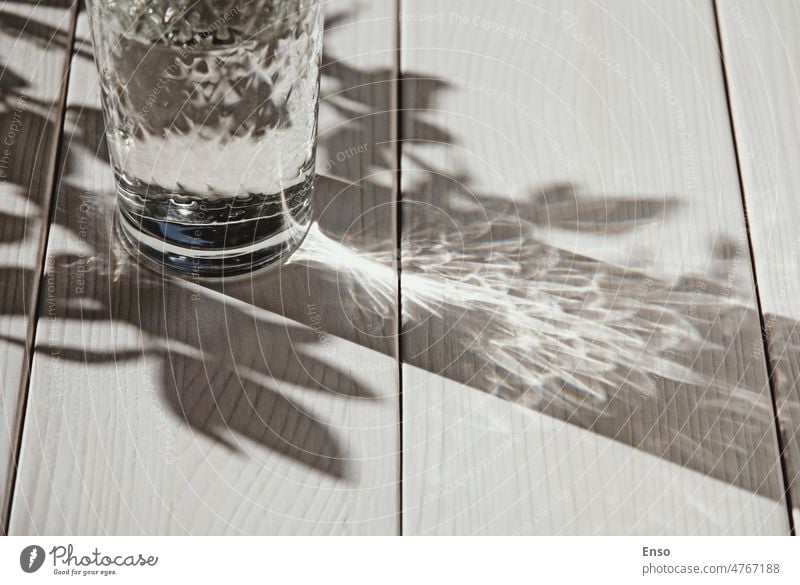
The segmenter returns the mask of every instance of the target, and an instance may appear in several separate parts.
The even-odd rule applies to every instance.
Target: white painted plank
[[[789,531],[734,152],[712,4],[708,1],[503,2],[404,0],[402,14],[404,137],[402,173],[402,260],[404,421],[404,525],[406,533],[785,533]],[[482,399],[442,382],[441,376],[484,392]]]
[[[426,447],[434,453],[423,470],[414,465],[406,477],[408,487],[405,493],[413,505],[405,509],[405,521],[411,532],[426,534],[448,533],[487,534],[602,534],[610,532],[637,535],[680,534],[769,534],[786,522],[785,508],[768,498],[583,429],[453,381],[409,365],[403,370],[407,389],[423,389],[438,403],[425,414],[425,424],[437,430],[437,436],[428,435]],[[406,433],[417,427],[409,424]]]
[[[341,242],[359,222],[380,234],[378,256],[392,257],[392,234],[379,228],[390,224],[392,159],[376,141],[388,138],[383,93],[389,95],[393,22],[391,2],[355,3],[328,4],[327,59],[342,64],[326,66],[322,112],[320,164],[354,144],[368,146],[325,171],[314,202],[319,227],[289,264],[241,283],[209,289],[193,283],[168,280],[136,268],[119,252],[111,234],[113,179],[105,161],[95,72],[91,61],[76,58],[68,100],[71,108],[66,146],[68,165],[61,182],[47,265],[45,309],[40,320],[11,533],[96,534],[345,534],[394,533],[398,531],[399,412],[397,363],[392,344],[395,325],[393,302],[387,302],[379,315],[359,310],[353,298],[335,291],[361,290],[346,265],[340,273],[326,263],[330,254],[345,250]],[[374,168],[376,183],[348,185],[362,168]],[[397,285],[391,262],[371,268],[391,286]],[[88,149],[68,138],[82,133],[92,138]],[[349,341],[335,335],[346,329],[366,338]],[[80,15],[77,38],[87,37],[87,19]],[[373,72],[373,84],[350,89]]]
[[[800,184],[800,62],[800,40],[796,37],[800,19],[800,4],[790,0],[765,1],[759,0],[734,1],[722,0],[717,5],[729,83],[730,99],[742,172],[742,178],[762,307],[783,444],[787,483],[790,492],[795,526],[800,522],[800,369],[800,332],[797,327],[800,316],[800,208],[797,195]]]
[[[69,61],[71,36],[75,13],[72,1],[58,2],[5,2],[0,5],[0,535],[4,532],[14,473],[14,468],[28,368],[34,310],[40,277],[58,140],[62,116],[64,78]]]

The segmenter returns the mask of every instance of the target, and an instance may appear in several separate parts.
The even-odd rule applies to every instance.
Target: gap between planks
[[[789,523],[789,529],[792,536],[796,536],[796,527],[794,521],[792,498],[786,460],[787,453],[784,442],[780,424],[776,383],[770,355],[770,351],[756,263],[752,232],[747,211],[746,188],[743,173],[742,160],[731,98],[731,88],[720,17],[719,0],[711,0],[714,11],[714,20],[720,57],[720,65],[722,72],[728,115],[736,162],[749,257],[753,280],[767,374],[778,451],[781,467],[781,473],[784,489],[784,495]]]
[[[67,8],[66,37],[62,70],[58,76],[59,86],[50,113],[56,115],[51,118],[57,129],[48,136],[48,125],[44,125],[41,133],[36,140],[37,148],[29,176],[32,184],[36,175],[46,176],[47,193],[40,194],[44,205],[41,210],[41,233],[37,241],[35,276],[31,284],[32,310],[29,314],[24,349],[24,361],[20,370],[20,383],[14,390],[18,397],[15,413],[7,413],[7,420],[13,422],[7,432],[12,434],[7,464],[8,476],[4,484],[3,505],[0,511],[0,534],[5,534],[10,525],[27,404],[37,327],[42,301],[46,251],[54,209],[54,197],[59,174],[58,167],[61,157],[61,139],[63,134],[66,114],[66,103],[77,17],[78,1],[74,0]],[[32,16],[28,18],[20,35],[20,40],[28,25],[35,20],[37,6],[30,6]],[[48,51],[54,39],[62,29],[54,29],[48,43]],[[46,136],[53,145],[42,145]],[[37,168],[40,161],[44,161],[43,168]],[[23,297],[29,297],[25,293],[23,280]],[[25,186],[29,189],[34,185],[30,184]],[[38,21],[31,26],[38,26]]]

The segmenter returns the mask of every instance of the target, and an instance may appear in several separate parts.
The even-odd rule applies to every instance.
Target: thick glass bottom
[[[292,253],[302,242],[310,225],[310,201],[314,177],[310,178],[278,195],[254,196],[242,199],[200,199],[181,196],[152,199],[143,198],[118,181],[118,201],[117,234],[128,252],[151,268],[197,279],[215,279],[245,275],[279,262]]]

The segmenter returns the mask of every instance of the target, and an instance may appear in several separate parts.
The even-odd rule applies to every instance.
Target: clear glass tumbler
[[[322,13],[318,0],[89,0],[95,56],[99,73],[109,151],[117,185],[119,234],[131,252],[161,267],[202,278],[240,275],[278,260],[298,247],[310,225],[310,200],[313,188],[322,33]]]

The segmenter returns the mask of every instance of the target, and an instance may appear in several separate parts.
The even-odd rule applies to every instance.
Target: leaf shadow
[[[507,194],[471,192],[469,172],[453,172],[443,179],[441,171],[411,149],[404,154],[421,172],[403,200],[401,341],[406,362],[778,501],[783,489],[775,480],[772,412],[756,371],[763,356],[755,351],[743,361],[740,349],[760,342],[757,312],[730,297],[718,276],[688,274],[674,282],[552,246],[538,236],[541,228],[614,236],[666,220],[683,205],[679,196],[592,193],[569,183],[533,186],[526,200],[512,200]],[[192,429],[235,452],[247,451],[249,441],[337,479],[353,479],[344,438],[297,395],[331,392],[355,399],[378,399],[345,369],[318,358],[320,339],[307,312],[310,297],[298,284],[313,283],[314,299],[324,299],[326,312],[347,317],[324,320],[325,332],[392,357],[397,274],[391,269],[396,251],[355,203],[349,210],[343,202],[370,197],[374,210],[393,205],[392,188],[370,178],[370,171],[394,172],[391,99],[395,82],[392,68],[359,68],[328,54],[323,61],[323,105],[345,122],[320,134],[320,159],[334,161],[332,176],[319,177],[314,204],[318,224],[299,252],[275,273],[256,274],[250,281],[198,287],[148,272],[122,259],[112,232],[113,194],[86,191],[69,182],[70,170],[86,164],[72,144],[64,157],[55,222],[75,237],[93,225],[84,243],[92,252],[83,256],[53,254],[49,273],[57,291],[58,319],[130,324],[142,333],[141,350],[61,347],[64,359],[91,364],[156,356],[161,362],[160,392],[170,412]],[[102,115],[97,107],[69,111],[75,144],[104,164]],[[453,145],[453,133],[407,110],[408,139]],[[424,110],[450,87],[442,80],[406,74],[413,85],[407,97]],[[353,158],[339,163],[335,156],[367,136],[373,150],[368,160]],[[417,210],[420,193],[433,193],[448,217]],[[22,313],[24,304],[15,298],[0,307],[3,315]],[[11,72],[10,87],[24,88],[25,80]],[[27,276],[7,267],[4,282]],[[716,374],[708,376],[708,364],[719,364]],[[339,15],[328,21],[336,24],[349,16]],[[30,179],[21,175],[13,181],[23,185]],[[82,196],[92,204],[81,209]],[[282,303],[285,292],[295,301]]]

